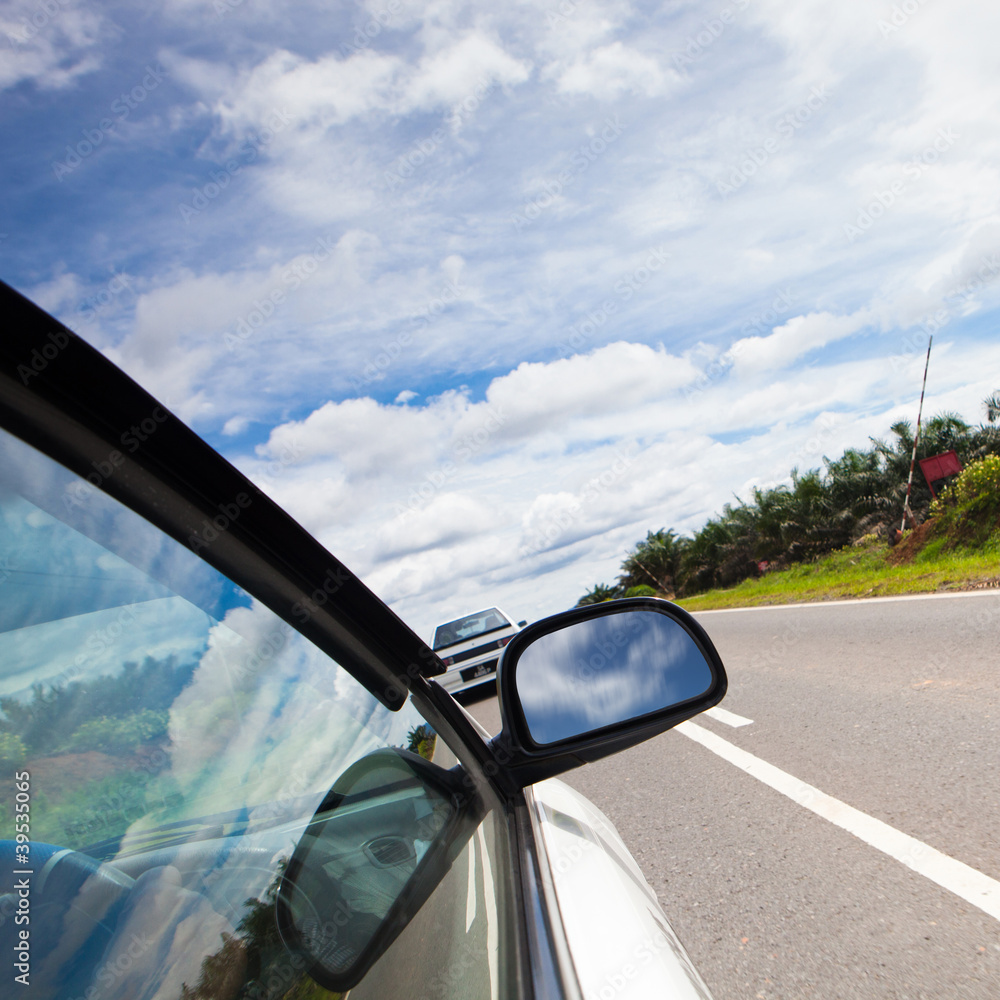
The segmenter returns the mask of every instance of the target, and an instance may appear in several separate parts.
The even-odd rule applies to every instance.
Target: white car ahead
[[[523,621],[516,624],[498,607],[490,607],[438,626],[435,630],[432,646],[447,668],[447,672],[439,678],[439,683],[452,694],[489,682],[495,677],[501,650],[527,622]]]

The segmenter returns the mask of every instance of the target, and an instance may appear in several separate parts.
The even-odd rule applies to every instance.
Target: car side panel
[[[591,802],[558,779],[549,779],[524,790],[534,819],[537,840],[549,863],[553,904],[557,906],[583,997],[614,997],[618,1000],[664,1000],[712,1000],[710,991],[697,972],[647,882],[610,821]]]

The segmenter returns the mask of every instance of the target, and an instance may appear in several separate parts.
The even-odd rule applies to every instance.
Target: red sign
[[[942,454],[919,460],[921,469],[933,496],[937,497],[937,490],[943,486],[943,480],[962,471],[963,467],[955,451],[951,450]]]

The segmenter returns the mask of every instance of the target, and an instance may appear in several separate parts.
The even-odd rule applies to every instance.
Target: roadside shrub
[[[657,591],[652,586],[646,585],[637,585],[632,587],[628,588],[624,596],[628,598],[641,597],[657,597]]]
[[[932,506],[931,514],[940,518],[941,525],[953,543],[977,546],[985,545],[996,532],[1000,518],[1000,456],[989,455],[984,458],[967,466],[954,482]]]

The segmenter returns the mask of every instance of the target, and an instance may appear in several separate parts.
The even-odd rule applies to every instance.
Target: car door
[[[2,302],[12,327],[0,346],[0,781],[3,791],[0,939],[30,997],[216,998],[367,996],[491,997],[533,995],[530,951],[550,950],[545,925],[531,929],[518,871],[532,856],[510,801],[502,801],[483,772],[485,745],[447,696],[428,700],[423,673],[442,670],[433,653],[355,578],[256,488],[102,356],[6,287]],[[340,952],[326,977],[281,926],[282,889],[301,842],[316,828],[326,839],[314,899],[324,898],[324,927]],[[437,785],[447,788],[465,824],[438,873],[404,917],[386,930],[396,891],[429,854],[434,837],[414,821]],[[371,768],[388,756],[406,778],[398,794]],[[331,794],[344,814],[336,841],[329,832]],[[560,977],[547,976],[544,995],[561,995]],[[364,934],[356,948],[344,925]]]

